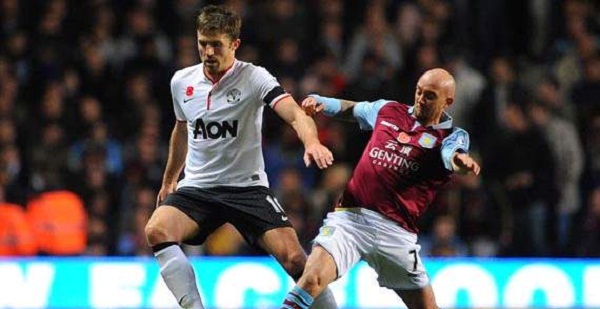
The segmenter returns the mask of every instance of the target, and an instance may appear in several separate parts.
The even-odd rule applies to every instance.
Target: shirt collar
[[[223,75],[219,80],[215,81],[214,81],[210,78],[209,78],[204,70],[204,67],[202,67],[202,74],[204,78],[205,81],[213,85],[219,84],[220,81],[223,80],[226,76],[231,75],[234,70],[235,72],[235,69],[238,63],[238,61],[235,57],[234,60],[234,61],[230,67],[226,69],[224,74]]]
[[[430,127],[433,129],[448,129],[452,128],[452,125],[453,119],[449,114],[444,111],[442,115],[439,123]],[[408,111],[414,119],[415,118],[413,114],[414,108],[414,106],[411,106],[408,110]],[[422,126],[417,120],[416,123],[415,127],[418,126]]]

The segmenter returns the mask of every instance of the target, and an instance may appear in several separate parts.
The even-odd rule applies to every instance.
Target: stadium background
[[[143,257],[151,255],[144,241],[143,227],[154,206],[166,158],[169,134],[174,121],[168,82],[175,71],[198,62],[193,19],[198,8],[210,3],[226,3],[243,15],[242,42],[237,58],[266,67],[298,101],[310,93],[360,100],[392,99],[412,104],[415,80],[425,69],[441,66],[453,73],[457,81],[456,103],[450,110],[457,125],[470,131],[473,153],[482,161],[482,178],[457,176],[440,194],[421,224],[422,257],[488,257],[581,258],[597,268],[600,245],[600,10],[598,2],[581,0],[478,1],[474,0],[371,0],[325,1],[273,0],[263,1],[131,0],[0,0],[0,255],[11,256],[0,260],[0,268],[14,262],[23,269],[36,262],[42,256],[85,256],[87,261],[93,257],[120,256],[153,268]],[[321,140],[335,153],[336,165],[323,172],[302,166],[302,148],[292,129],[266,110],[264,130],[264,154],[271,185],[287,211],[307,250],[326,210],[335,202],[369,135],[353,125],[317,117]],[[226,225],[202,247],[187,248],[189,255],[201,257],[259,256],[263,254],[247,247],[234,229]],[[10,306],[7,296],[0,292],[0,307]],[[565,260],[543,259],[549,263],[569,263]]]

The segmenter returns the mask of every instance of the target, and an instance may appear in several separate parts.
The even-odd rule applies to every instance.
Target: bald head
[[[413,114],[419,121],[422,125],[431,125],[439,123],[444,110],[454,102],[455,86],[455,81],[451,74],[446,70],[438,68],[426,71],[418,80],[415,95],[415,101]]]
[[[438,89],[442,92],[449,98],[454,98],[455,88],[455,82],[453,76],[447,71],[443,69],[439,68],[435,68],[425,72],[421,77],[419,82],[426,84],[432,85],[433,87]]]

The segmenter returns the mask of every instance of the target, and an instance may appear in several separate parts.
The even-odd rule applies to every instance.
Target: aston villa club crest
[[[236,88],[233,88],[226,94],[227,102],[231,104],[233,104],[239,102],[241,99],[241,91]]]
[[[397,137],[397,141],[401,143],[406,144],[410,142],[410,137],[407,133],[403,132],[400,132]]]
[[[418,142],[422,147],[427,148],[432,148],[434,147],[437,140],[437,138],[432,135],[427,133],[423,133],[420,138]]]
[[[323,236],[329,236],[333,235],[334,231],[335,231],[335,227],[329,226],[322,226],[320,230],[320,235]]]

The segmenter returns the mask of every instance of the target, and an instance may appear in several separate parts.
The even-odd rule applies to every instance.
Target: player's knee
[[[158,244],[170,241],[173,241],[173,239],[170,239],[169,234],[166,228],[162,225],[150,222],[145,226],[145,233],[147,242],[150,246],[154,246]]]
[[[304,269],[306,261],[306,255],[302,252],[294,252],[292,253],[288,253],[283,260],[282,265],[288,274],[296,279],[301,275]]]

